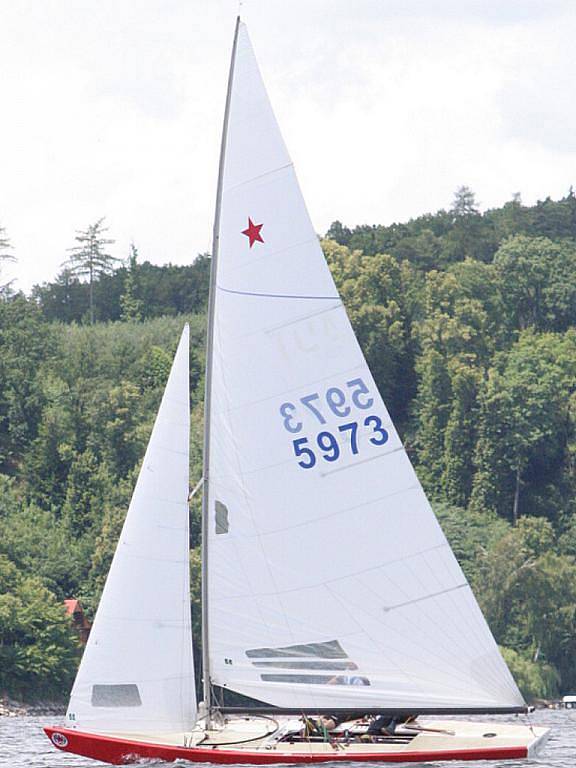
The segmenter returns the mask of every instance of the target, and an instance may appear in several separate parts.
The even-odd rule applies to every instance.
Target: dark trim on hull
[[[112,764],[121,765],[137,762],[143,759],[159,759],[165,761],[183,760],[202,763],[225,764],[308,764],[332,762],[420,763],[424,762],[458,760],[463,761],[484,760],[519,759],[528,757],[528,746],[491,747],[472,749],[401,751],[394,754],[379,752],[352,755],[344,751],[326,753],[288,754],[278,750],[228,750],[194,747],[189,748],[167,745],[139,742],[65,729],[45,728],[45,732],[55,746],[62,751],[80,755]]]
[[[255,715],[259,714],[274,715],[286,715],[319,714],[350,715],[352,720],[367,715],[393,715],[406,716],[429,715],[475,715],[498,714],[526,714],[529,710],[528,706],[479,708],[433,707],[409,708],[388,708],[384,707],[356,709],[332,707],[314,708],[315,707],[283,708],[267,706],[245,707],[238,707],[225,706],[216,708],[223,714],[236,714]]]

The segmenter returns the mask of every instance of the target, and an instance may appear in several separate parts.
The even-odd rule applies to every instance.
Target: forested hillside
[[[527,696],[552,696],[576,687],[576,509],[576,199],[571,190],[564,199],[523,206],[518,196],[501,208],[479,213],[471,190],[461,188],[452,208],[400,224],[349,228],[335,221],[322,245],[369,364],[447,534],[510,665]],[[134,248],[129,264],[108,270],[93,281],[93,324],[89,304],[89,285],[66,270],[52,283],[36,287],[28,298],[5,288],[0,299],[0,690],[31,697],[64,693],[73,675],[78,656],[77,641],[62,607],[63,598],[79,597],[89,612],[95,609],[183,322],[191,322],[192,482],[200,479],[204,340],[209,258],[202,255],[188,267],[140,265]],[[199,505],[194,501],[191,538],[195,624],[198,629]]]

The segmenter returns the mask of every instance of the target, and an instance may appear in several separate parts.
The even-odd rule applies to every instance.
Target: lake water
[[[61,720],[57,717],[0,717],[0,766],[9,766],[13,768],[92,768],[104,764],[58,751],[52,746],[42,731],[43,725],[57,725]],[[529,716],[533,725],[541,725],[554,729],[551,737],[539,758],[529,763],[525,761],[498,761],[434,763],[430,766],[453,768],[526,768],[530,765],[541,768],[576,768],[576,712],[543,710]],[[326,768],[342,768],[343,763],[325,763]],[[146,767],[168,765],[160,762],[146,761]],[[397,767],[415,768],[416,764],[404,764],[396,763]],[[494,718],[483,717],[483,722]],[[182,760],[179,765],[187,765]]]

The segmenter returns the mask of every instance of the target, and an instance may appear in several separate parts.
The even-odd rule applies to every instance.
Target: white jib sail
[[[523,701],[413,470],[364,359],[324,259],[262,81],[245,26],[239,25],[224,159],[215,304],[208,504],[209,636],[211,682],[280,707],[522,707]]]
[[[189,520],[188,513],[189,475],[189,331],[186,325],[181,338],[89,638],[73,688],[67,713],[68,726],[103,733],[162,733],[186,731],[193,727],[196,714],[189,585]]]

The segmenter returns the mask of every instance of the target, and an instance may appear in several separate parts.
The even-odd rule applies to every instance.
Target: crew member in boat
[[[369,725],[367,731],[367,735],[386,735],[390,736],[394,734],[399,721],[396,717],[384,715],[379,715],[372,720]]]
[[[370,723],[367,730],[367,734],[371,736],[376,735],[393,736],[396,732],[398,726],[404,725],[415,719],[413,716],[405,716],[405,717],[385,715],[378,715]]]
[[[307,738],[316,736],[317,737],[326,737],[328,733],[334,731],[339,725],[341,720],[338,716],[332,715],[322,715],[315,718],[305,716],[303,719],[304,727],[301,735]]]

